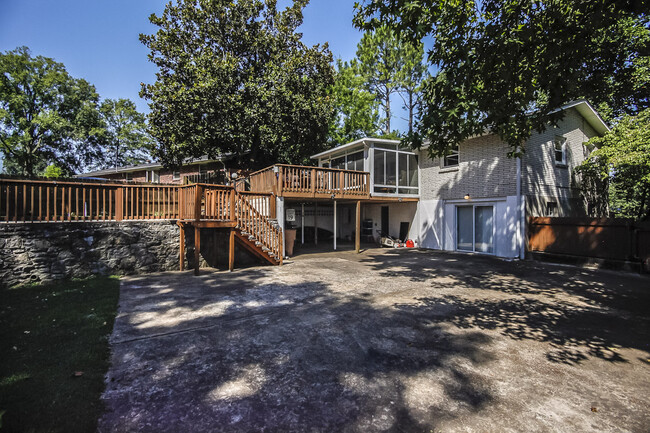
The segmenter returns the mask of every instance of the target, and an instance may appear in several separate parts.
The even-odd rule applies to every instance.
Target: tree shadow
[[[487,348],[492,339],[481,331],[467,329],[453,334],[423,311],[381,306],[368,295],[343,295],[319,280],[293,284],[276,281],[269,270],[260,268],[233,273],[212,273],[190,280],[187,273],[163,274],[159,277],[130,278],[123,286],[118,317],[112,339],[112,365],[104,397],[108,410],[100,422],[99,431],[177,431],[191,425],[193,431],[434,431],[438,420],[478,411],[494,399],[492,393],[467,366],[487,364],[494,360]]]
[[[532,262],[509,262],[492,257],[446,252],[395,250],[379,255],[372,255],[363,260],[381,276],[406,277],[415,282],[430,282],[435,296],[418,297],[419,305],[404,305],[397,308],[428,317],[433,312],[446,307],[447,314],[444,320],[461,328],[470,329],[495,330],[512,339],[546,342],[552,346],[546,357],[552,362],[576,364],[593,357],[613,362],[629,362],[618,351],[624,347],[650,352],[647,341],[650,336],[650,279],[638,275],[588,270],[570,267],[561,267]]]

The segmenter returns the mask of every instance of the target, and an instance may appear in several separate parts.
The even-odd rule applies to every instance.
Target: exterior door
[[[457,206],[456,209],[456,236],[456,249],[463,251],[470,251],[494,254],[494,207],[491,205],[473,205],[471,206]]]
[[[381,209],[381,230],[383,235],[389,235],[389,207],[387,206],[382,206]]]

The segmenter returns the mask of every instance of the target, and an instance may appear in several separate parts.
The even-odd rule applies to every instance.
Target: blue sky
[[[72,76],[85,79],[94,84],[102,98],[112,98],[127,97],[135,101],[141,111],[147,111],[146,102],[138,97],[141,82],[154,82],[155,67],[147,60],[147,50],[138,40],[139,33],[153,33],[157,29],[147,21],[151,13],[161,14],[166,1],[156,0],[0,0],[0,51],[10,50],[22,45],[28,46],[33,54],[51,57],[64,64]],[[313,0],[304,10],[304,24],[300,29],[304,35],[303,40],[310,45],[327,41],[335,57],[341,57],[346,60],[353,57],[362,34],[352,26],[353,0]],[[287,4],[286,0],[279,4]]]

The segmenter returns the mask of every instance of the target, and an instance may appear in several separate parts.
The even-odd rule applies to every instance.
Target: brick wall
[[[509,147],[496,136],[490,135],[467,140],[459,145],[459,165],[455,168],[441,168],[440,158],[430,159],[425,148],[420,154],[420,195],[423,200],[436,199],[461,199],[467,194],[474,198],[489,197],[501,197],[516,194],[516,160],[507,157]]]
[[[584,213],[578,191],[572,183],[573,170],[585,159],[588,153],[584,143],[597,134],[576,109],[572,108],[567,111],[563,120],[555,127],[550,127],[541,134],[534,134],[526,145],[526,152],[523,158],[522,187],[522,193],[526,195],[528,214],[532,216],[545,216],[547,202],[552,201],[558,204],[558,212],[556,216],[578,216]],[[567,139],[567,166],[556,166],[554,156],[554,143],[556,135]]]
[[[581,211],[579,194],[572,184],[572,170],[586,158],[587,151],[583,143],[597,134],[575,108],[567,110],[565,117],[556,128],[550,128],[541,134],[535,133],[525,145],[525,154],[522,160],[522,194],[527,195],[527,206],[530,215],[536,216],[545,212],[547,201],[555,201],[558,205],[558,216],[580,215]],[[429,159],[426,149],[420,152],[420,192],[422,200],[439,199],[461,199],[467,194],[474,198],[502,197],[516,195],[516,159],[506,157],[510,147],[504,143],[495,134],[467,140],[459,145],[459,166],[455,168],[441,168],[440,158]],[[556,166],[554,160],[554,142],[556,135],[567,138],[567,167]]]

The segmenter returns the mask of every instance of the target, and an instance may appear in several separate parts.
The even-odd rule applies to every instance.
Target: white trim
[[[468,200],[464,199],[449,199],[445,200],[445,203],[454,204],[465,203],[468,205],[475,203],[491,203],[503,201],[506,201],[507,197],[498,197],[496,198],[473,198]]]
[[[341,151],[349,148],[356,145],[363,144],[365,145],[369,143],[378,143],[395,144],[399,145],[402,141],[400,140],[385,139],[364,137],[358,140],[338,146],[333,148],[314,155],[310,156],[311,159],[317,159],[327,155]]]

